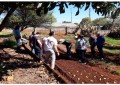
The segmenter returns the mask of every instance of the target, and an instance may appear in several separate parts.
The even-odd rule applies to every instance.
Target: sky
[[[89,10],[88,8],[85,12],[84,8],[85,10],[85,5],[81,10],[80,8],[80,12],[79,15],[75,16],[76,12],[77,12],[77,8],[72,6],[69,6],[69,7],[65,9],[65,13],[61,14],[60,15],[59,8],[57,7],[53,10],[53,14],[54,16],[57,20],[56,24],[57,23],[63,23],[61,22],[66,21],[70,22],[71,20],[71,9],[72,11],[72,23],[80,23],[81,20],[86,17],[89,17]],[[90,11],[90,16],[92,20],[96,19],[97,18],[103,17],[100,13],[98,16],[98,14],[94,12],[94,11],[90,6],[91,13]]]
[[[77,8],[73,6],[69,5],[68,8],[65,9],[65,13],[61,14],[60,15],[59,8],[57,7],[53,10],[53,14],[54,16],[57,20],[56,24],[57,23],[63,23],[61,22],[66,21],[71,22],[71,10],[72,12],[72,23],[80,23],[83,18],[88,17],[89,17],[89,10],[88,8],[85,12],[85,5],[81,10],[80,8],[80,12],[79,15],[75,16],[76,12],[77,12]],[[98,16],[98,14],[94,12],[94,11],[91,7],[90,5],[90,11],[91,9],[90,15],[92,16],[90,16],[92,20],[96,19],[97,18],[103,17],[100,13]],[[1,15],[0,18],[1,18],[5,17]]]
[[[71,19],[71,9],[72,11],[72,22],[74,23],[78,23],[83,19],[81,18],[89,17],[89,9],[88,9],[85,11],[84,12],[85,6],[81,9],[80,8],[80,12],[79,15],[75,16],[76,12],[77,12],[77,8],[73,6],[69,5],[68,8],[65,9],[65,13],[61,14],[60,15],[59,8],[57,7],[53,10],[53,14],[54,16],[57,20],[56,24],[57,23],[62,23],[62,21],[69,21],[70,23]],[[100,13],[100,15],[96,14],[92,8],[90,8],[91,12],[90,14],[91,16],[92,21],[93,20],[97,18],[102,17]],[[0,18],[3,18],[5,16],[1,15]]]

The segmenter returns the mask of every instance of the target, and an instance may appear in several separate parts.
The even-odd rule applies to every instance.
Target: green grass
[[[5,41],[4,39],[3,42],[0,42],[0,46],[1,45],[5,47],[15,48],[16,46],[16,41],[14,37],[12,32],[0,32],[0,37],[6,37]]]
[[[70,39],[74,38],[74,34],[68,34],[65,38],[65,40],[69,41]]]
[[[109,43],[107,44],[105,44],[104,49],[106,52],[113,54],[120,54],[120,46],[116,46],[119,45],[120,45],[120,40],[112,39],[114,38],[105,37],[105,41]]]
[[[120,50],[118,49],[108,49],[104,48],[104,52],[105,51],[112,54],[116,55],[120,54]]]
[[[115,71],[110,72],[117,75],[120,75],[120,70],[117,70]]]
[[[0,37],[8,37],[12,35],[14,34],[11,32],[0,32]]]
[[[105,37],[105,41],[111,44],[118,44],[116,45],[120,44],[120,40],[112,39],[114,38]]]
[[[5,47],[14,48],[16,47],[16,41],[14,37],[13,36],[9,37],[7,37],[9,38],[0,43],[2,45]]]

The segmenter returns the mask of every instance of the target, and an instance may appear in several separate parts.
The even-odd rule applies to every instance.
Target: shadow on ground
[[[37,63],[32,59],[21,57],[10,56],[9,54],[5,53],[0,53],[0,82],[3,78],[2,77],[6,75],[8,75],[8,71],[10,70],[14,70],[20,68],[28,69],[29,68],[37,68],[41,65]],[[26,53],[27,54],[25,51],[21,51],[20,54],[22,54]]]

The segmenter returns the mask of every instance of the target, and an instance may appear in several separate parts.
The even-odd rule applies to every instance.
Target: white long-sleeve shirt
[[[84,50],[86,50],[86,46],[87,42],[84,38],[82,39],[80,39],[78,43],[78,46],[82,47],[79,49]]]

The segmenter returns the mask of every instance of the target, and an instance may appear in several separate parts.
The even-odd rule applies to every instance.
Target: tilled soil
[[[108,83],[113,84],[119,84],[120,82],[120,76],[114,75],[110,73],[106,70],[97,66],[91,66],[87,63],[86,65],[79,63],[78,60],[68,60],[62,59],[66,56],[59,56],[59,59],[56,60],[56,65],[66,74],[68,79],[71,79],[73,83],[77,83],[79,84],[83,83],[92,84],[90,83],[97,84],[104,84]],[[7,73],[1,76],[3,76],[2,82],[1,80],[0,83],[34,83],[46,83],[47,80],[48,82],[48,83],[60,83],[55,79],[51,80],[55,82],[49,82],[50,81],[49,79],[52,79],[52,77],[54,78],[54,76],[48,78],[47,79],[43,77],[43,81],[42,78],[38,74],[43,75],[38,72],[42,72],[38,69],[40,68],[44,68],[44,66],[38,65],[32,61],[31,57],[25,54],[18,54],[21,56],[16,56],[19,55],[15,52],[12,53],[12,51],[8,53],[10,53],[14,55],[14,57],[13,57],[8,60],[7,60],[8,58],[4,59],[7,61],[3,62],[6,64],[7,63],[9,69],[7,69]],[[64,52],[65,46],[59,46],[64,49],[60,50],[63,52],[61,53],[66,53]],[[61,38],[61,35],[57,37],[57,38]],[[45,73],[49,75],[46,70]],[[11,70],[9,74],[9,72],[8,70]],[[75,51],[72,48],[73,52]],[[4,57],[3,51],[2,54]],[[16,65],[11,65],[11,64],[15,64]],[[89,51],[88,49],[87,52]],[[10,56],[5,56],[8,57]],[[111,57],[113,57],[112,55]],[[19,65],[18,63],[19,61]],[[10,62],[12,63],[9,63]],[[11,72],[12,71],[12,74]]]
[[[86,63],[88,64],[83,64],[79,62],[78,61],[77,59],[73,60],[75,59],[71,59],[67,58],[68,57],[64,55],[65,51],[66,53],[65,46],[61,45],[59,45],[59,49],[60,49],[64,52],[63,55],[64,56],[59,56],[59,57],[56,61],[56,66],[58,66],[61,70],[61,72],[64,72],[62,74],[71,80],[72,83],[76,83],[80,84],[84,83],[89,84],[98,84],[96,83],[101,84],[118,84],[120,83],[119,79],[120,81],[120,76],[118,75],[111,74],[109,70],[108,71],[108,67],[106,68],[106,64],[102,64],[103,62],[99,60],[96,62],[100,64],[100,65],[93,66],[89,65],[89,62]],[[74,57],[76,56],[71,56]],[[104,68],[105,66],[105,69],[102,68]],[[66,58],[66,61],[65,59]]]
[[[83,64],[79,63],[78,61],[68,60],[64,60],[60,59],[62,60],[57,60],[56,63],[57,66],[60,66],[58,67],[72,79],[70,80],[74,80],[73,84],[74,83],[81,83],[79,84],[84,83],[89,83],[89,84],[93,83],[97,84],[97,83],[101,84],[105,84],[109,83],[111,84],[120,83],[119,78],[120,80],[120,77],[117,77],[108,73],[104,70],[101,70],[98,68],[93,69],[93,67]]]
[[[45,66],[35,62],[33,62],[33,59],[31,59],[30,55],[22,53],[23,52],[19,53],[16,53],[14,49],[6,48],[2,49],[0,49],[0,54],[1,62],[0,60],[1,78],[0,83],[5,84],[59,84],[60,82],[55,78],[53,73],[49,73],[48,69]]]

